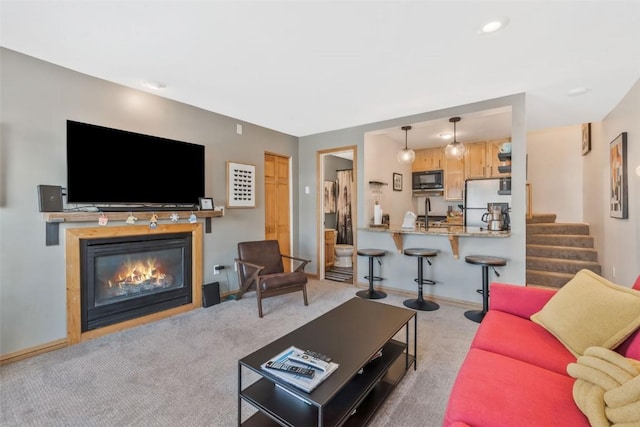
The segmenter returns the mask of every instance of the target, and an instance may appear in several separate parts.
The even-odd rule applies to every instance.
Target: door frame
[[[325,249],[324,234],[325,230],[324,217],[324,160],[327,155],[334,155],[338,153],[351,152],[353,157],[352,164],[354,180],[352,206],[353,248],[354,246],[353,263],[353,283],[355,286],[357,275],[357,258],[356,258],[358,219],[358,180],[357,145],[352,145],[316,151],[316,180],[317,186],[316,190],[317,198],[317,219],[316,228],[318,275],[319,280],[325,279]]]

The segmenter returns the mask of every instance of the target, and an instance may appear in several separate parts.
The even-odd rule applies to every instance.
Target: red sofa
[[[492,427],[589,426],[588,420],[574,403],[572,391],[575,379],[567,375],[567,365],[577,360],[555,337],[542,327],[530,320],[530,316],[539,311],[554,294],[556,290],[518,286],[493,282],[490,286],[490,309],[480,325],[458,374],[451,393],[443,422],[443,426],[455,426]],[[640,329],[614,350],[625,356],[640,360]],[[640,275],[632,288],[640,291]]]

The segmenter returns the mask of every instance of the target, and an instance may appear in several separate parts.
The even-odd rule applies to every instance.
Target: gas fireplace
[[[192,303],[192,233],[166,233],[155,235],[151,234],[131,236],[82,239],[80,243],[80,271],[81,331],[84,332],[187,304]]]

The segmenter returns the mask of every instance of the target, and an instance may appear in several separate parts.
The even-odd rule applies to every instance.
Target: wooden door
[[[265,181],[265,239],[270,240],[278,240],[282,254],[292,255],[290,241],[291,237],[290,224],[290,208],[289,159],[290,158],[266,153],[264,161],[265,167],[264,175]],[[291,266],[289,260],[283,259],[285,266],[285,271],[291,271]]]

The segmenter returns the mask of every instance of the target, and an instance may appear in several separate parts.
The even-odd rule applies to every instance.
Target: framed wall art
[[[591,149],[591,123],[584,123],[586,124],[582,124],[582,154],[583,156],[589,153]]]
[[[336,213],[336,181],[324,181],[324,213]]]
[[[255,165],[245,164],[227,161],[227,208],[255,208],[255,183],[256,179],[255,174]]]
[[[628,192],[627,169],[627,133],[623,132],[614,139],[610,144],[610,216],[613,218],[628,219]]]
[[[403,185],[403,175],[399,173],[393,173],[393,190],[396,191],[402,191]]]

